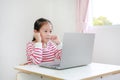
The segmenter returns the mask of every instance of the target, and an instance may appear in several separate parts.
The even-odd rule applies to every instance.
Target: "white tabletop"
[[[86,66],[79,67],[73,68],[62,70],[48,69],[49,68],[40,67],[36,65],[29,65],[21,66],[17,66],[14,68],[20,71],[31,73],[38,74],[49,77],[54,78],[60,80],[58,79],[71,80],[86,80],[92,78],[106,75],[120,73],[120,66],[105,64],[96,63],[92,63]]]

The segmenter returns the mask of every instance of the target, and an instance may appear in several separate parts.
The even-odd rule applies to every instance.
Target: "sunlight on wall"
[[[93,16],[94,17],[104,16],[108,18],[108,20],[110,20],[113,24],[118,25],[116,24],[120,24],[120,14],[119,16],[120,12],[120,9],[119,11],[120,3],[119,5],[120,1],[120,0],[92,0]]]

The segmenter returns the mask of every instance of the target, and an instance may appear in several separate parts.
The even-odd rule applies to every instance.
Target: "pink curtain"
[[[89,0],[76,0],[76,30],[77,32],[81,32],[81,33],[85,32],[87,27],[88,19],[87,20],[88,16],[87,17],[88,13],[88,10]]]

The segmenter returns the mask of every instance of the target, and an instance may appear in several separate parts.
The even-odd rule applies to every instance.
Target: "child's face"
[[[40,31],[40,35],[43,43],[47,43],[51,38],[52,29],[52,25],[50,24],[45,24],[41,27]]]

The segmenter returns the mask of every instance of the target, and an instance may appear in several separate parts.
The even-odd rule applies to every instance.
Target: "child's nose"
[[[47,35],[51,35],[52,34],[48,32]]]

